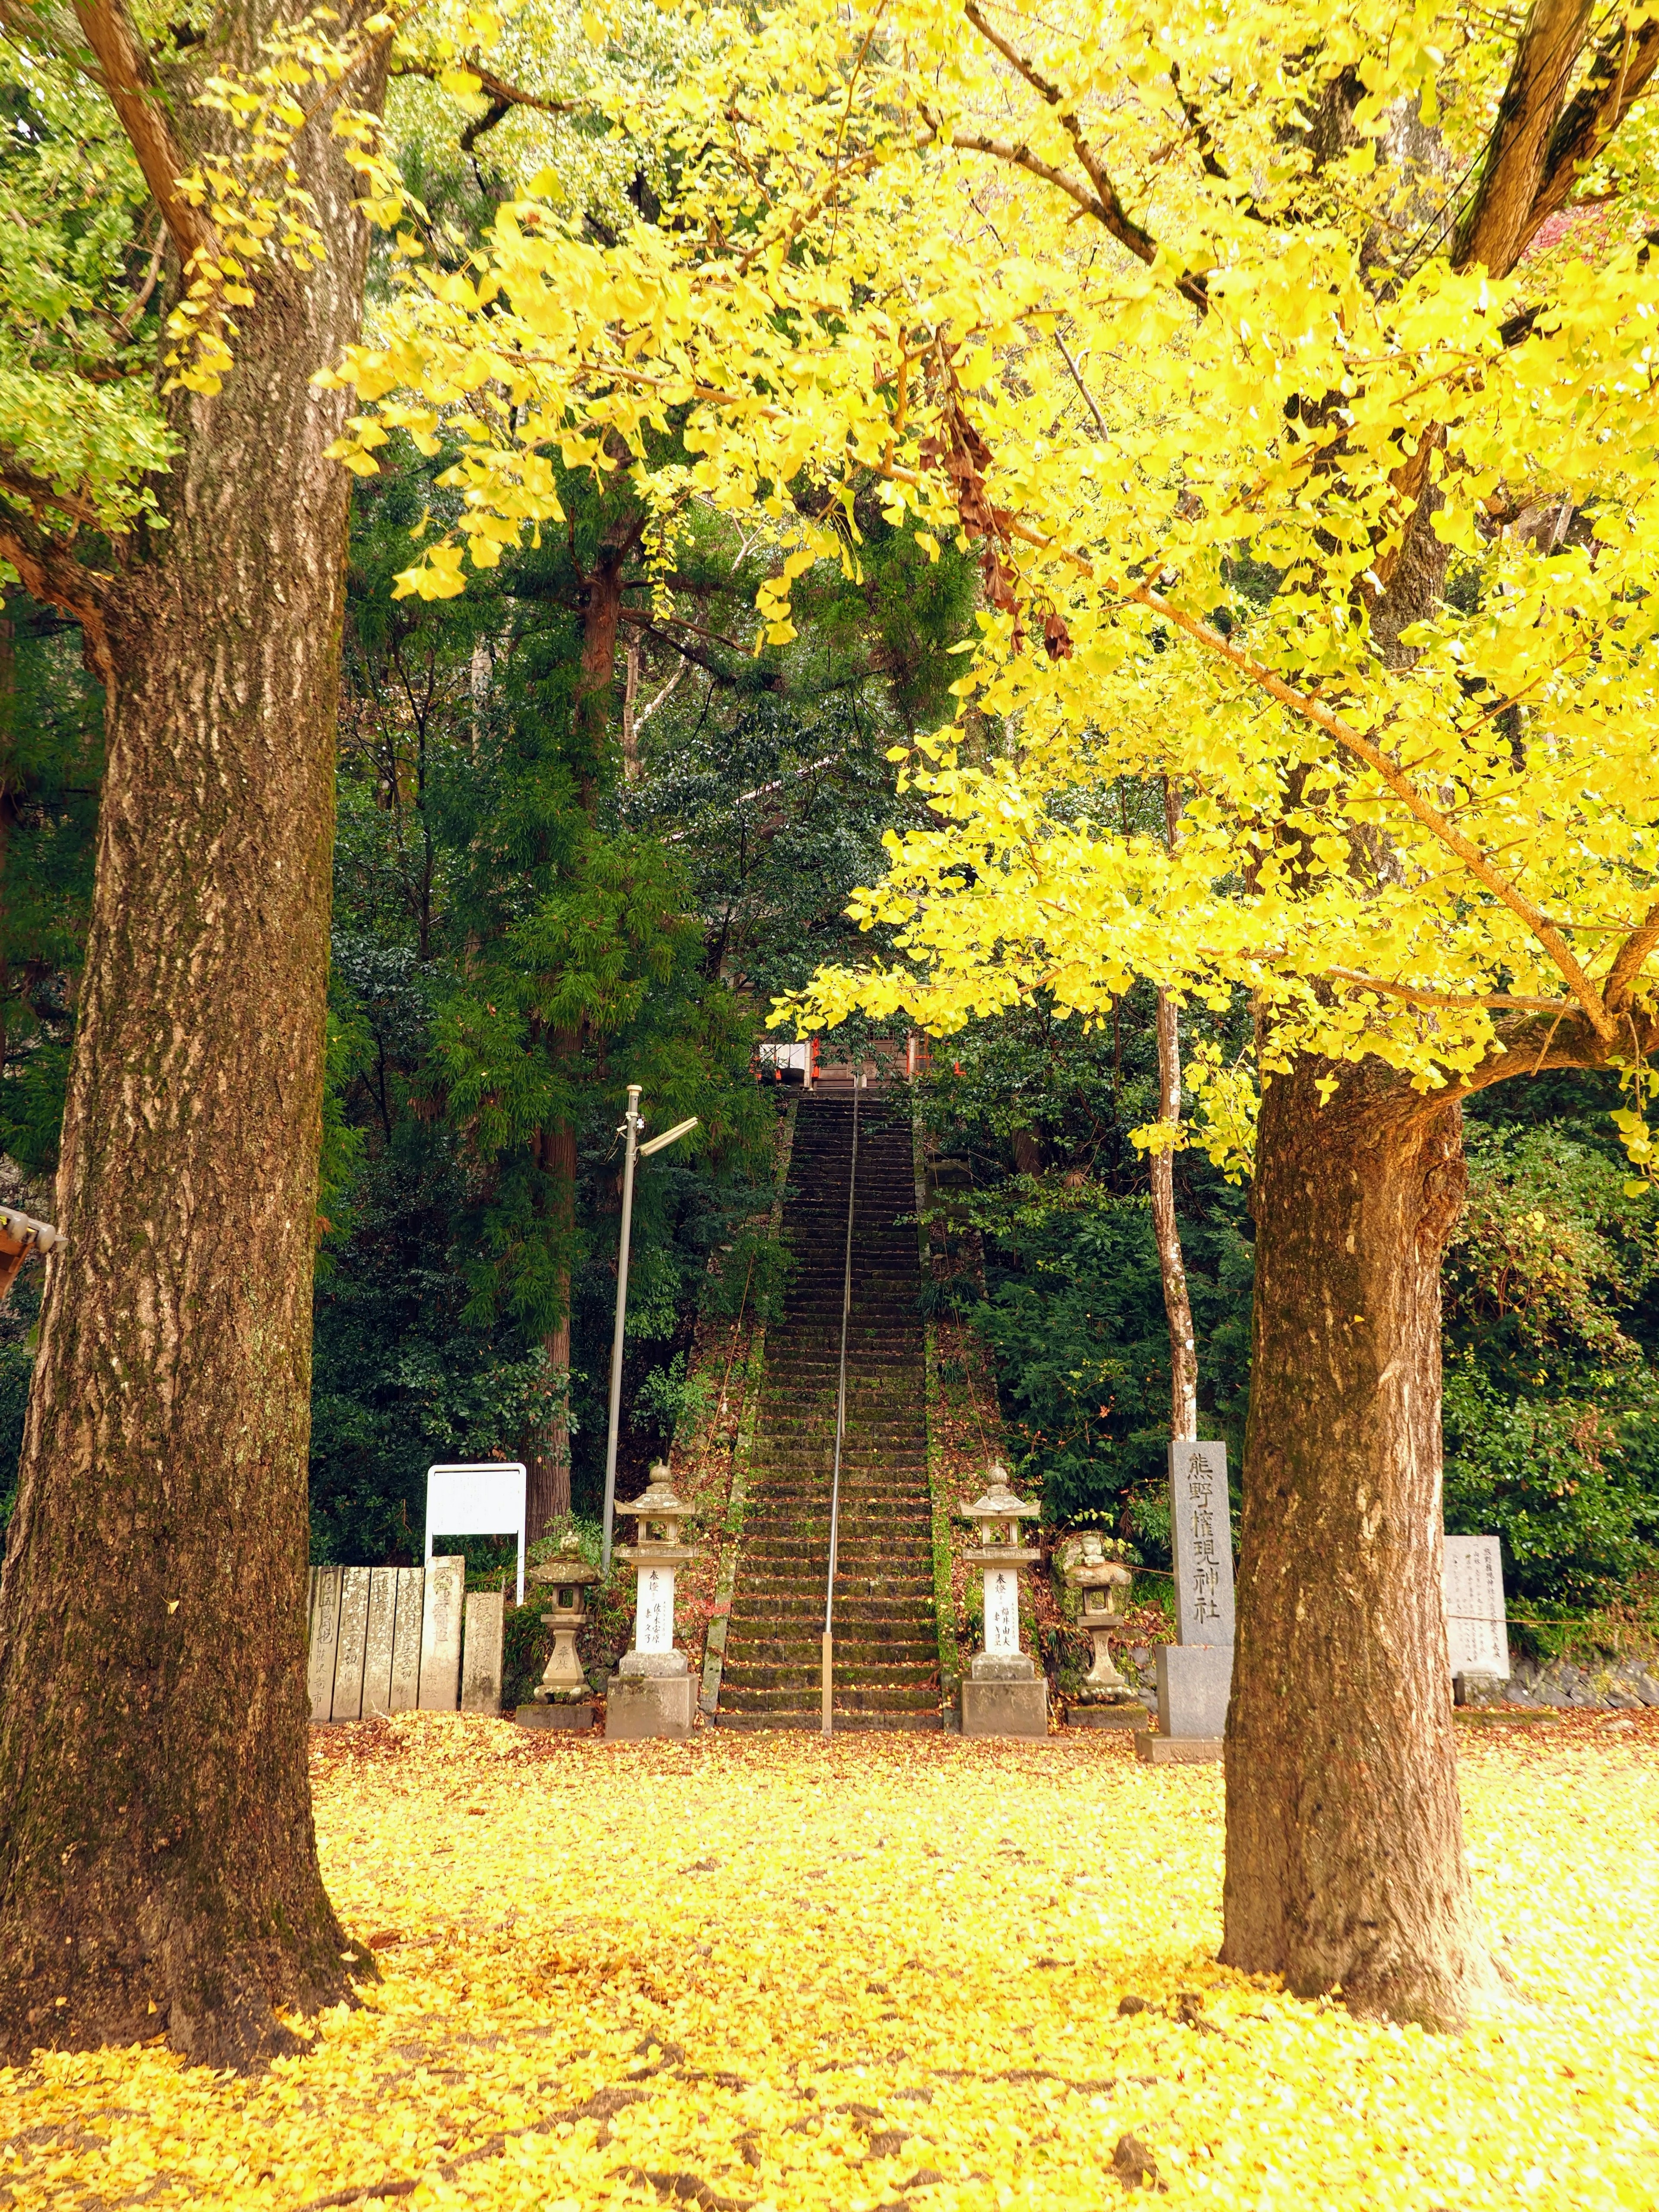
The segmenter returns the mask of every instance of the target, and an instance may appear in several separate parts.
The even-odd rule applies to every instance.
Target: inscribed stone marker
[[[420,1658],[425,1574],[422,1569],[397,1569],[397,1590],[388,1711],[394,1713],[416,1710],[419,1702]]]
[[[460,1703],[462,1711],[499,1714],[501,1710],[504,1626],[504,1593],[497,1592],[475,1592],[465,1598],[464,1661]]]
[[[341,1569],[326,1565],[312,1571],[312,1596],[307,1673],[307,1685],[312,1721],[321,1723],[331,1719],[333,1684],[337,1650]]]
[[[462,1618],[465,1561],[456,1555],[434,1559],[427,1568],[423,1596],[419,1702],[422,1710],[457,1711],[461,1657]]]
[[[354,1720],[361,1717],[369,1601],[371,1570],[351,1566],[343,1571],[339,1616],[339,1646],[334,1679],[331,1716],[334,1720]]]
[[[1169,1459],[1172,1513],[1171,1525],[1179,1644],[1231,1645],[1234,1638],[1234,1590],[1225,1447],[1220,1443],[1181,1442],[1170,1444]]]
[[[362,1694],[362,1711],[364,1717],[383,1714],[390,1710],[398,1574],[396,1568],[377,1568],[370,1571],[370,1588]]]
[[[1451,1675],[1506,1680],[1511,1674],[1502,1579],[1500,1540],[1495,1535],[1462,1536],[1445,1536],[1443,1577]]]

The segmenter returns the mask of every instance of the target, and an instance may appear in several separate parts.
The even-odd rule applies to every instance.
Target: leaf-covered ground
[[[25,2208],[401,2204],[556,2208],[694,2203],[791,2211],[1120,2204],[1142,2145],[1175,2207],[1650,2211],[1659,2202],[1659,1716],[1468,1729],[1463,1769],[1473,1858],[1485,1906],[1536,2010],[1454,2039],[1364,2024],[1218,1970],[1221,1785],[1216,1770],[1142,1768],[1119,1741],[988,1747],[954,1741],[699,1737],[684,1747],[528,1739],[507,1723],[414,1716],[319,1733],[316,1761],[319,1827],[332,1894],[385,1974],[360,2008],[325,2017],[307,2054],[250,2081],[185,2068],[160,2048],[50,2058],[0,2077],[0,2203]]]

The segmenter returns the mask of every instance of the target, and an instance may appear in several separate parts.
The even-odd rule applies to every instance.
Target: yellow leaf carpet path
[[[384,1972],[361,2004],[313,2021],[308,2051],[251,2080],[186,2067],[161,2047],[46,2057],[0,2075],[0,2204],[23,2212],[133,2206],[589,2208],[689,2203],[787,2212],[1115,2206],[1162,2184],[1160,2203],[1200,2207],[1652,2212],[1659,2203],[1659,1717],[1468,1730],[1462,1771],[1473,1863],[1484,1908],[1533,2009],[1451,2038],[1360,2021],[1218,1969],[1222,1786],[1218,1769],[1142,1767],[1116,1740],[995,1745],[940,1739],[696,1736],[688,1746],[529,1739],[507,1722],[419,1715],[319,1732],[315,1760],[319,1832],[331,1894]]]

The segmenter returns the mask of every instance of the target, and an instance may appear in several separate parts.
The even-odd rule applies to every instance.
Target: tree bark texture
[[[1152,1208],[1170,1340],[1171,1370],[1171,1439],[1177,1441],[1197,1439],[1197,1366],[1194,1329],[1175,1201],[1172,1149],[1154,1152],[1150,1164]],[[1160,1090],[1159,1120],[1175,1125],[1181,1116],[1180,1054],[1178,1012],[1165,990],[1158,989],[1157,1003],[1157,1042]]]
[[[258,307],[240,311],[236,365],[219,397],[174,394],[171,416],[182,447],[161,490],[168,526],[126,569],[107,616],[113,662],[94,895],[64,1132],[57,1218],[68,1240],[52,1258],[0,1601],[0,2044],[8,2056],[155,2037],[197,2061],[242,2067],[297,2044],[275,2013],[335,2002],[372,1966],[352,1961],[318,1865],[307,1774],[306,1617],[311,1304],[330,907],[335,715],[349,478],[323,453],[341,429],[348,400],[309,382],[358,331],[368,241],[325,121],[306,132],[295,156],[330,252],[322,269],[261,278]],[[226,59],[246,67],[271,17],[263,8]],[[382,88],[359,77],[349,95],[370,106]]]
[[[1383,1067],[1346,1068],[1329,1103],[1318,1103],[1317,1077],[1338,1071],[1304,1060],[1265,1089],[1255,1195],[1256,1275],[1237,1643],[1226,1741],[1227,1834],[1224,1961],[1247,1972],[1279,1974],[1302,1996],[1338,1990],[1358,2013],[1454,2027],[1499,1983],[1472,1904],[1463,1852],[1442,1590],[1440,1267],[1444,1241],[1464,1194],[1460,1109],[1404,1091]]]

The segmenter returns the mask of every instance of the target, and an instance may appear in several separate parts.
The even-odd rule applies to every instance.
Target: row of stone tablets
[[[310,1571],[308,1686],[313,1721],[346,1720],[412,1710],[500,1711],[505,1601],[501,1592],[465,1594],[465,1560],[459,1557],[434,1559],[427,1569],[313,1567]]]

